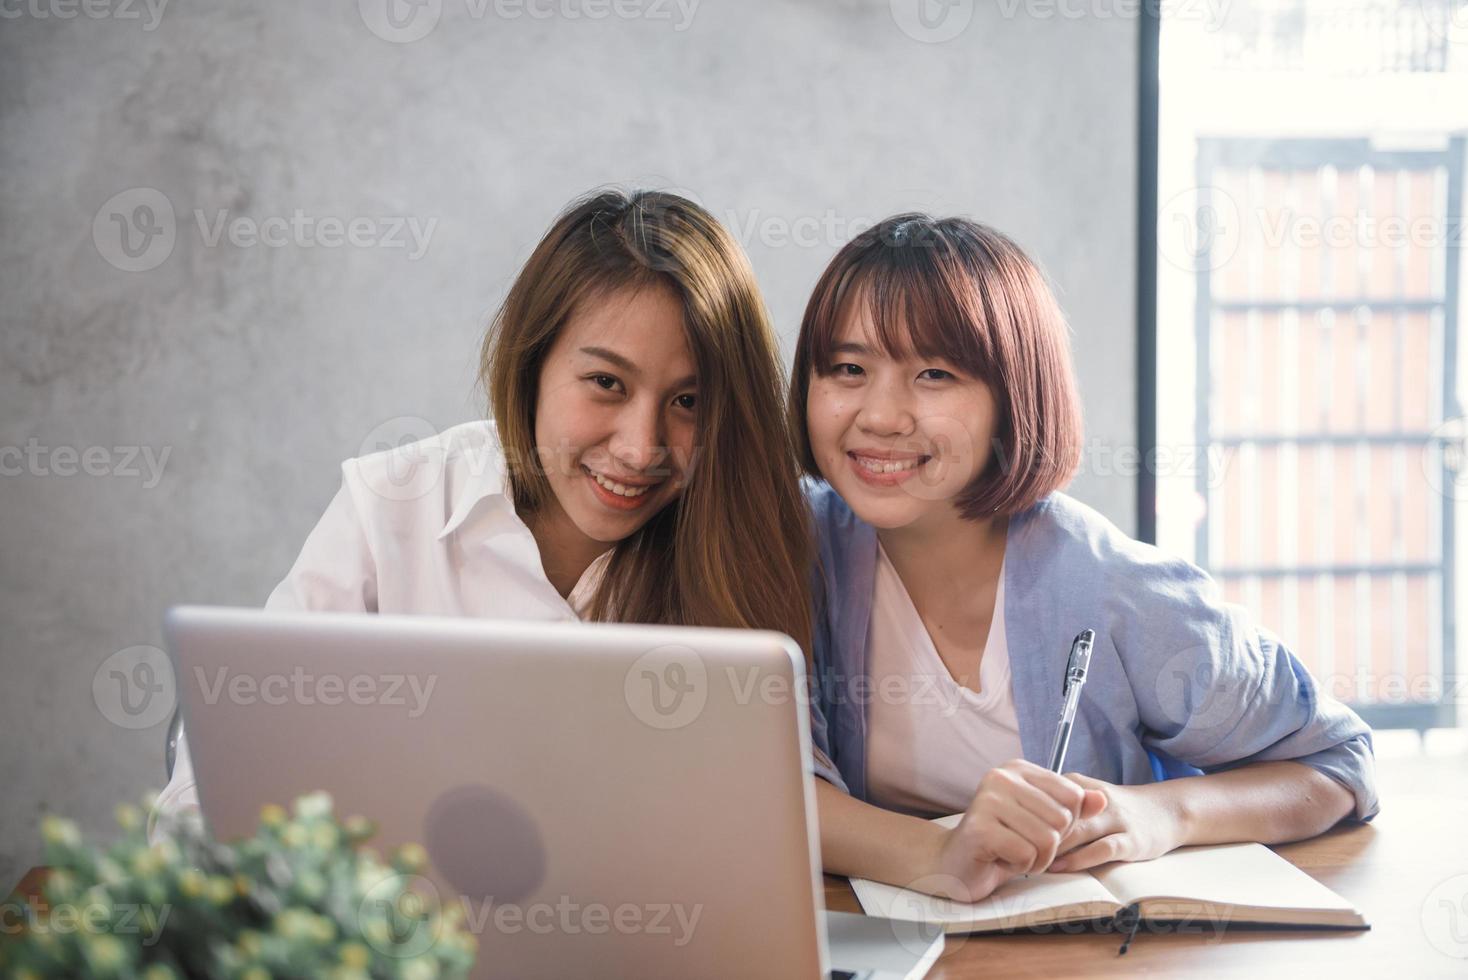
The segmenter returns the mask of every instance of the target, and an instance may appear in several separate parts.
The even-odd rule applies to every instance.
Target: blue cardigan
[[[1017,718],[1024,758],[1045,766],[1062,701],[1063,676],[1071,641],[1085,627],[1096,631],[1090,669],[1065,767],[1116,784],[1135,784],[1269,760],[1295,760],[1328,774],[1353,792],[1356,819],[1369,820],[1378,810],[1370,729],[1354,712],[1319,689],[1313,677],[1275,635],[1253,624],[1244,609],[1220,601],[1210,576],[1191,564],[1130,538],[1094,510],[1058,492],[1010,519],[1004,567],[1005,621]],[[866,799],[866,706],[878,690],[868,672],[867,635],[874,590],[877,536],[827,483],[807,479],[805,487],[819,542],[814,621],[811,722],[816,774],[859,799]]]

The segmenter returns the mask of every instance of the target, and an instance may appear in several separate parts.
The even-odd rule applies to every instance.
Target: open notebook
[[[858,878],[850,881],[866,914],[887,918],[941,924],[949,934],[1031,927],[1065,922],[1112,918],[1134,904],[1142,919],[1156,921],[1202,921],[1318,927],[1369,928],[1364,916],[1353,905],[1262,845],[1244,843],[1183,848],[1147,862],[1118,863],[1079,873],[1049,873],[1013,879],[979,902],[965,903],[933,897],[910,890]],[[960,814],[935,820],[946,827],[956,825]]]

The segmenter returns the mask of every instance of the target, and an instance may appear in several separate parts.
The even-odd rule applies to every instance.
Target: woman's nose
[[[662,458],[663,453],[661,428],[656,412],[638,408],[630,408],[620,419],[610,450],[614,458],[628,469],[640,472],[647,469]]]
[[[910,407],[902,396],[888,388],[873,388],[863,402],[857,417],[857,425],[874,436],[898,436],[910,433],[913,429],[914,417]]]

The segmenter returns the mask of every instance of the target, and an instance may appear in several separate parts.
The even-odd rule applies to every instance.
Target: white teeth
[[[898,462],[884,461],[858,455],[854,457],[862,467],[874,473],[895,473],[914,469],[924,461],[924,456]]]
[[[599,485],[613,493],[624,497],[633,498],[643,495],[650,490],[652,486],[631,487],[611,480],[598,473],[588,470]]]

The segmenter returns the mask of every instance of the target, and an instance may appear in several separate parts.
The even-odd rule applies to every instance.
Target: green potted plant
[[[444,980],[465,976],[475,960],[476,940],[462,928],[462,910],[453,906],[441,911],[416,885],[427,855],[418,844],[399,848],[387,863],[365,844],[376,828],[361,816],[338,821],[329,795],[318,793],[296,799],[291,813],[276,805],[264,806],[255,836],[226,844],[211,839],[196,813],[179,818],[168,836],[151,846],[146,839],[144,809],[124,804],[116,810],[122,834],[110,847],[88,845],[70,820],[49,816],[41,822],[48,873],[40,895],[27,901],[18,930],[14,908],[7,911],[8,939],[0,944],[0,975],[18,980],[56,976],[150,980],[312,978],[339,980]]]

